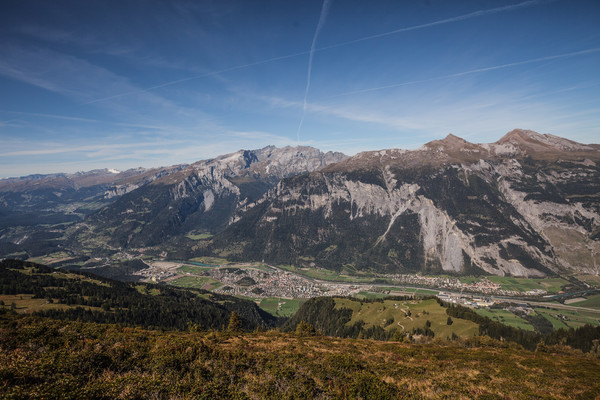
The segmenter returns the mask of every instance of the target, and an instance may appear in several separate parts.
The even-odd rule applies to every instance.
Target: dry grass
[[[347,398],[380,399],[414,398],[437,399],[501,399],[540,398],[549,399],[598,398],[600,394],[600,360],[566,348],[550,348],[554,353],[537,353],[526,351],[517,346],[482,338],[456,342],[436,342],[422,345],[355,339],[339,339],[317,336],[300,336],[272,331],[261,333],[232,335],[218,332],[189,333],[152,331],[108,325],[56,321],[38,318],[4,315],[0,320],[0,398],[198,398],[281,399],[304,398],[327,399]]]

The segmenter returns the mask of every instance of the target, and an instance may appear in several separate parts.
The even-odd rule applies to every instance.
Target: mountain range
[[[0,181],[0,256],[30,256],[48,251],[53,245],[69,251],[72,255],[89,257],[108,256],[121,252],[186,257],[213,255],[234,259],[319,267],[347,272],[366,271],[393,273],[417,272],[455,274],[488,274],[539,277],[566,272],[599,273],[600,266],[600,145],[577,143],[557,136],[515,129],[493,144],[473,144],[451,134],[414,150],[391,149],[359,153],[352,157],[305,147],[267,148],[251,151],[245,150],[192,164],[149,170],[139,169],[116,173],[105,170],[84,174],[35,176]]]

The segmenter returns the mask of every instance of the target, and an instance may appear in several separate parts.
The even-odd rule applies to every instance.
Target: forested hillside
[[[54,318],[83,321],[113,323],[143,327],[185,330],[192,326],[202,329],[220,329],[228,323],[231,313],[235,311],[240,316],[242,327],[248,330],[263,326],[267,327],[277,325],[277,319],[259,308],[253,302],[229,296],[213,294],[202,290],[184,290],[165,285],[135,284],[125,283],[79,272],[57,270],[42,265],[16,260],[2,260],[0,264],[0,293],[4,307],[15,309],[29,307],[27,311]]]

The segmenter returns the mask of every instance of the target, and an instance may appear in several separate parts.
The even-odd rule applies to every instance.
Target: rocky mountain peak
[[[458,137],[451,133],[450,133],[441,141],[449,145],[463,145],[468,143],[465,139]]]
[[[516,129],[495,143],[481,144],[471,143],[454,135],[427,143],[419,149],[410,151],[393,149],[363,152],[313,173],[282,181],[262,198],[237,215],[233,223],[214,241],[216,248],[239,245],[241,258],[262,259],[277,263],[293,263],[306,258],[323,267],[339,269],[346,265],[382,271],[425,271],[541,277],[565,270],[597,273],[600,260],[598,189],[598,171],[596,160],[600,155],[597,145],[584,145],[555,136]]]
[[[449,155],[454,156],[456,152],[469,152],[475,150],[479,151],[482,149],[480,145],[468,142],[466,140],[452,134],[448,134],[444,139],[432,141],[424,145],[423,149],[427,150],[436,151],[440,151],[444,152]]]
[[[588,152],[597,153],[597,147],[592,145],[586,145],[557,136],[549,134],[541,134],[531,130],[515,129],[508,133],[495,143],[497,145],[509,145],[514,146],[516,151],[520,153],[525,153],[530,155],[541,154],[555,154],[564,155],[569,152],[583,153]]]
[[[192,169],[204,174],[208,170],[213,172],[220,171],[225,177],[246,176],[259,176],[263,177],[272,176],[280,179],[292,175],[305,172],[309,172],[344,159],[348,157],[342,153],[334,152],[323,153],[318,149],[307,146],[286,147],[280,148],[273,146],[268,146],[261,149],[253,150],[240,150],[234,153],[227,154],[210,160],[200,161],[192,165]]]

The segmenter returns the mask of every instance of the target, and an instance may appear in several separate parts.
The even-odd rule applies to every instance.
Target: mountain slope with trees
[[[243,329],[251,330],[261,327],[275,327],[279,322],[276,318],[256,306],[254,302],[224,295],[220,295],[200,290],[184,290],[165,285],[137,284],[119,282],[85,273],[53,269],[42,265],[15,260],[2,260],[0,264],[0,295],[28,295],[27,299],[38,300],[28,311],[40,315],[59,319],[121,324],[151,328],[186,330],[192,327],[196,329],[221,329],[228,324],[231,314],[235,312]],[[6,308],[17,308],[17,304],[13,307],[8,300],[3,302]]]

